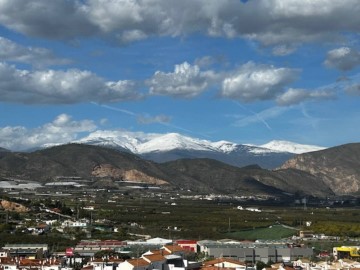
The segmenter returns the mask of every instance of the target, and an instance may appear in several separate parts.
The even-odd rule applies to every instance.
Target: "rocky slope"
[[[92,176],[101,178],[108,177],[117,179],[121,179],[123,181],[128,181],[142,183],[157,185],[163,185],[168,184],[168,182],[158,178],[150,176],[140,171],[135,169],[125,170],[112,166],[114,165],[108,164],[101,164],[94,167],[91,173]]]
[[[8,211],[22,213],[30,211],[30,209],[20,204],[5,200],[0,200],[0,207],[6,211]]]
[[[309,195],[323,197],[335,195],[359,193],[360,169],[360,144],[353,144],[311,153],[299,155],[285,163],[282,167],[276,170],[267,170],[255,165],[241,168],[229,165],[213,159],[185,159],[162,163],[157,163],[143,159],[133,154],[103,147],[78,144],[70,144],[50,148],[29,153],[7,153],[0,157],[0,176],[7,178],[13,178],[36,181],[43,183],[53,182],[65,177],[79,177],[92,181],[94,187],[118,188],[121,181],[127,181],[165,186],[168,188],[190,190],[201,193],[206,193],[210,192],[255,195],[263,194],[274,195],[280,195],[286,193]]]
[[[86,179],[93,178],[102,178],[106,177],[122,181],[132,181],[136,179],[140,182],[158,183],[165,184],[168,182],[164,179],[165,175],[161,172],[153,162],[147,161],[128,153],[106,148],[77,144],[70,144],[50,148],[29,153],[8,153],[0,158],[0,176],[39,181],[45,183],[53,180],[60,176],[72,176],[81,177]]]
[[[360,143],[352,143],[320,151],[298,155],[286,162],[281,168],[284,169],[295,169],[312,174],[314,176],[320,181],[324,182],[324,186],[328,187],[335,193],[339,195],[360,194]]]
[[[207,159],[184,159],[166,163],[161,165],[178,173],[173,176],[175,180],[178,174],[185,175],[211,187],[215,190],[219,192],[236,193],[241,192],[248,195],[265,194],[282,195],[284,192],[293,194],[298,193],[321,197],[335,194],[330,189],[325,186],[323,182],[312,175],[308,173],[291,169],[275,171],[271,171],[263,169],[258,166],[249,166],[242,168],[228,165],[215,160]]]

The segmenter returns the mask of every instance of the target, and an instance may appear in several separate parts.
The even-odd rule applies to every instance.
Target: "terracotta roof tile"
[[[150,252],[154,254],[155,256],[155,254],[160,255],[158,254],[163,255],[169,255],[172,253],[164,249],[161,250],[151,250]]]
[[[210,261],[204,262],[204,265],[207,266],[214,265],[220,263],[226,262],[234,264],[243,265],[245,266],[246,265],[245,262],[240,261],[228,258],[218,258]]]
[[[185,251],[181,246],[175,245],[167,245],[165,246],[164,247],[164,248],[173,253],[174,252],[181,251]]]
[[[159,261],[163,261],[167,259],[166,258],[160,254],[155,254],[151,255],[148,255],[142,256],[146,259],[151,262]]]
[[[127,262],[134,266],[148,266],[150,263],[145,260],[141,258],[137,258],[135,259],[131,259],[127,260]]]

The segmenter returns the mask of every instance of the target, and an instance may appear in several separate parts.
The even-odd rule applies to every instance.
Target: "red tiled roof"
[[[150,263],[145,260],[141,258],[135,258],[137,259],[133,259],[125,260],[129,263],[134,266],[148,266]]]
[[[163,255],[169,255],[172,253],[166,250],[162,249],[163,250],[153,250],[149,251],[154,254],[153,255],[157,254],[158,256],[158,254]]]
[[[209,266],[214,265],[220,263],[226,262],[234,264],[242,265],[246,265],[245,262],[240,261],[228,258],[218,258],[213,260],[212,260],[205,262],[204,261],[204,266]]]
[[[178,251],[185,251],[181,246],[175,245],[167,245],[163,247],[172,253]]]
[[[155,254],[151,255],[147,255],[143,256],[145,259],[151,262],[159,261],[163,261],[167,259],[166,258],[160,254]]]
[[[19,263],[19,267],[24,266],[41,266],[43,263],[43,261],[36,259],[21,259]]]
[[[0,257],[0,262],[3,264],[14,265],[16,264],[13,258],[7,257],[2,257],[1,259]]]

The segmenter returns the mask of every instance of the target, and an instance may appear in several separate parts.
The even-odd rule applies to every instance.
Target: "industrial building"
[[[204,253],[207,257],[212,258],[230,258],[235,260],[256,263],[254,262],[261,261],[267,264],[269,261],[274,262],[281,262],[292,261],[296,260],[300,258],[310,258],[313,254],[313,249],[311,248],[296,245],[281,243],[233,243],[222,243],[211,241],[207,242],[197,243],[200,247],[200,251]]]

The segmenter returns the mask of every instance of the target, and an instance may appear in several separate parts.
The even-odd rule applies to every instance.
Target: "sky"
[[[51,143],[65,143],[82,138],[94,132],[107,131],[147,134],[179,133],[187,136],[214,141],[224,140],[233,142],[260,145],[273,140],[282,140],[328,147],[360,141],[360,1],[352,0],[154,0],[0,0],[0,146],[12,150],[25,150]]]

